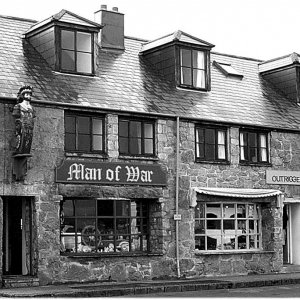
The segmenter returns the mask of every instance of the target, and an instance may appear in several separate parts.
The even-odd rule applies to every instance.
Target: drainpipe
[[[179,130],[179,116],[177,116],[176,119],[176,190],[175,203],[176,201],[175,208],[175,213],[174,218],[175,222],[176,240],[176,255],[177,273],[177,277],[180,278],[180,273],[179,254],[179,222],[181,219],[181,215],[178,214],[179,191],[179,149],[180,145]]]

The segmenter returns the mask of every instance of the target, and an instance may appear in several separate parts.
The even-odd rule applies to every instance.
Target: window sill
[[[271,167],[272,165],[272,164],[268,162],[269,163],[260,163],[262,162],[258,163],[248,162],[243,162],[241,160],[239,164],[242,166],[249,166],[264,167]]]
[[[141,253],[143,252],[137,253],[130,253],[126,252],[122,253],[118,252],[111,253],[102,252],[98,253],[60,253],[61,256],[69,257],[74,258],[98,258],[125,257],[144,257],[157,256],[161,256],[164,254],[160,252],[146,253]]]
[[[65,152],[65,156],[68,157],[72,157],[89,158],[100,158],[107,159],[108,157],[108,155],[107,154],[99,153],[87,153],[71,152]]]
[[[129,160],[143,160],[154,161],[158,161],[160,160],[156,157],[142,156],[137,156],[123,155],[119,155],[118,159]]]
[[[211,164],[217,164],[226,165],[230,165],[230,162],[228,161],[217,161],[201,160],[197,160],[194,162],[198,163]]]
[[[219,250],[201,251],[194,251],[195,256],[200,256],[205,255],[203,256],[214,255],[222,255],[247,254],[273,254],[274,252],[275,251],[267,250],[263,250],[257,249],[249,250],[251,249],[246,250],[242,249],[244,250]]]

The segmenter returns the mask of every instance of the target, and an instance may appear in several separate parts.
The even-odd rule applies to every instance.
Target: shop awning
[[[190,188],[189,194],[190,200],[190,205],[191,207],[195,207],[197,203],[197,194],[203,194],[217,196],[225,197],[248,198],[263,198],[273,196],[280,196],[282,199],[281,195],[283,196],[282,192],[278,190],[268,189],[255,189],[233,188],[220,188],[198,187],[192,187],[194,188]]]

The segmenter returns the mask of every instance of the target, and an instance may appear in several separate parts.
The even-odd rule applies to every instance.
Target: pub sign
[[[72,184],[76,183],[95,184],[115,184],[154,185],[164,186],[167,184],[166,173],[160,165],[146,164],[138,164],[114,162],[98,162],[90,160],[64,160],[62,164],[56,170],[56,183],[68,183]]]

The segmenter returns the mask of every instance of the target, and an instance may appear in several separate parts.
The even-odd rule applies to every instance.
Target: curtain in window
[[[193,86],[201,88],[205,88],[205,59],[204,52],[200,51],[193,51]]]
[[[261,157],[260,156],[261,161],[265,162],[266,160],[267,162],[267,146],[266,135],[260,135],[260,151],[261,149],[260,153]]]
[[[245,160],[245,150],[244,137],[244,133],[240,133],[240,158],[241,160]]]
[[[224,159],[226,158],[225,147],[225,132],[223,131],[218,131],[218,159]]]

